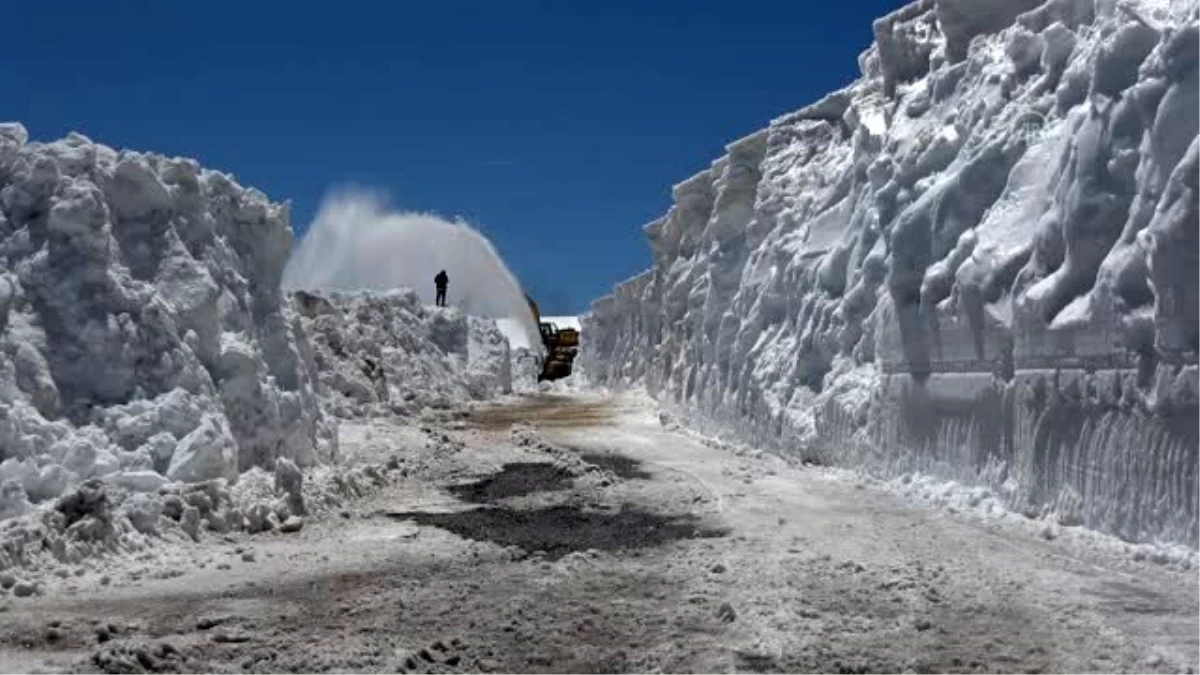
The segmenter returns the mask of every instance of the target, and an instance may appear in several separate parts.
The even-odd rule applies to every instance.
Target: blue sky
[[[69,2],[24,2],[5,32],[5,64],[0,69],[0,119],[22,121],[37,140],[52,140],[74,129],[108,145],[195,157],[205,165],[227,171],[278,200],[293,200],[293,228],[303,233],[328,188],[351,183],[387,190],[395,207],[464,216],[483,230],[549,313],[575,312],[651,262],[640,227],[670,207],[670,185],[708,166],[728,142],[762,127],[772,118],[816,99],[857,76],[856,57],[871,41],[871,20],[903,2],[878,0],[743,2],[616,0],[601,2],[344,2],[316,4],[213,0],[202,2]]]

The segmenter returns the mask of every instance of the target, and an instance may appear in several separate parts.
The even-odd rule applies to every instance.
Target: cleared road
[[[642,400],[579,395],[528,397],[427,426],[424,443],[413,443],[414,429],[377,422],[343,429],[350,456],[404,459],[378,491],[311,521],[299,533],[211,538],[199,544],[172,544],[170,564],[158,554],[122,563],[109,586],[51,589],[45,597],[0,600],[0,665],[9,670],[204,671],[580,672],[649,671],[1015,672],[1090,671],[1178,672],[1196,668],[1200,653],[1196,574],[1122,556],[1117,546],[1090,546],[1088,536],[1043,539],[1034,527],[913,505],[875,486],[823,470],[795,468],[767,455],[745,454],[664,428]]]

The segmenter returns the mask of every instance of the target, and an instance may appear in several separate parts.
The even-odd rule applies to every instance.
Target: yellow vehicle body
[[[579,332],[572,328],[562,328],[558,330],[558,338],[559,344],[565,347],[579,347]]]
[[[559,328],[556,324],[542,321],[537,303],[530,296],[525,295],[536,323],[538,324],[542,342],[546,352],[538,378],[539,381],[560,379],[568,376],[572,373],[573,362],[579,347],[579,332],[571,328]]]

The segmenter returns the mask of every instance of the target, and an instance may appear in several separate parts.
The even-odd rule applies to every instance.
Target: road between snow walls
[[[339,421],[370,417],[415,420],[512,392],[513,374],[508,343],[493,322],[446,309],[423,306],[414,293],[281,293],[279,280],[293,241],[286,207],[188,159],[114,150],[76,134],[52,143],[31,142],[19,123],[0,125],[0,573],[0,595],[36,593],[46,579],[99,573],[93,562],[109,554],[138,555],[171,539],[203,540],[234,532],[296,531],[311,513],[319,513],[382,483],[388,467],[347,458],[339,448]]]
[[[1126,544],[1084,528],[1065,528],[1048,538],[1015,513],[982,518],[916,504],[849,470],[793,466],[775,455],[708,439],[664,421],[642,392],[534,394],[425,416],[418,424],[381,417],[342,420],[339,450],[358,467],[357,497],[274,533],[207,533],[199,543],[165,534],[152,548],[67,567],[30,597],[0,598],[0,667],[13,672],[380,672],[411,673],[549,672],[1195,672],[1198,656],[1195,570],[1129,556]],[[0,585],[28,586],[0,571]]]
[[[726,156],[673,188],[674,206],[646,227],[654,266],[596,302],[584,324],[580,365],[591,384],[614,388],[644,386],[666,409],[695,428],[809,462],[862,469],[886,479],[926,475],[962,483],[1009,508],[1060,525],[1084,525],[1131,541],[1197,544],[1198,434],[1197,427],[1198,13],[1196,0],[1011,0],[920,0],[874,22],[875,43],[860,56],[860,79],[728,146]]]

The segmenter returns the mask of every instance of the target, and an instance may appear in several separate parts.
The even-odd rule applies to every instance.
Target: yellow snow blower
[[[546,352],[537,381],[562,379],[568,376],[572,373],[572,365],[579,348],[579,331],[569,327],[561,328],[551,322],[543,322],[537,303],[530,296],[525,295],[530,307],[535,321],[538,325],[542,342]]]

